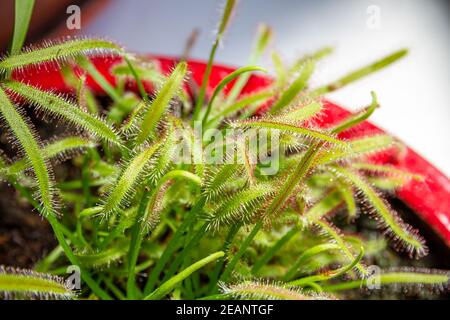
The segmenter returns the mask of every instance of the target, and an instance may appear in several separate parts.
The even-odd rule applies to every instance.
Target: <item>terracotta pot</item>
[[[450,247],[450,180],[442,173],[409,146],[400,151],[393,148],[373,156],[370,160],[378,164],[390,164],[397,168],[419,174],[425,178],[423,182],[412,181],[397,191],[397,196],[428,225],[432,228],[437,235]],[[15,73],[14,77],[19,80],[24,81],[42,88],[59,92],[69,93],[71,89],[66,86],[58,70],[50,66],[46,68],[30,68],[20,73]],[[319,123],[321,127],[328,127],[348,116],[351,112],[329,101],[324,100],[325,112]],[[340,134],[340,137],[348,139],[385,132],[369,121],[365,121],[357,126]],[[115,85],[115,80],[109,71],[113,65],[120,62],[120,58],[93,58],[92,61],[109,82]],[[211,92],[221,79],[234,70],[234,68],[215,64],[212,71],[208,90]],[[242,93],[248,93],[260,90],[268,86],[272,80],[268,77],[253,75]],[[189,67],[194,82],[200,83],[206,67],[205,62],[190,60]],[[170,72],[176,62],[176,58],[151,56],[160,62],[163,72]],[[97,94],[104,94],[100,87],[89,77],[86,84]],[[135,85],[130,82],[130,88],[135,89]]]

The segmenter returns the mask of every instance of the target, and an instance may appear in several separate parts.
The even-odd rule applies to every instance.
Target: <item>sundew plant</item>
[[[134,55],[113,42],[97,39],[72,39],[22,50],[34,1],[16,1],[16,23],[10,51],[0,59],[0,112],[2,124],[18,157],[1,156],[0,177],[17,190],[17,201],[25,201],[52,226],[58,245],[31,270],[19,270],[11,266],[0,267],[0,295],[5,298],[56,299],[332,299],[347,298],[350,290],[406,288],[426,294],[448,290],[449,273],[443,270],[393,266],[387,269],[374,268],[371,261],[390,247],[413,259],[423,258],[429,252],[425,240],[393,210],[385,195],[413,179],[423,178],[388,166],[371,163],[369,157],[390,148],[402,148],[401,143],[389,135],[376,134],[354,139],[343,139],[338,135],[366,120],[379,105],[376,93],[368,93],[368,105],[336,125],[325,129],[318,125],[323,112],[323,96],[348,84],[394,63],[406,54],[407,50],[400,50],[318,89],[307,85],[317,62],[332,53],[330,48],[322,49],[287,66],[276,52],[272,54],[276,76],[269,87],[247,94],[241,94],[252,73],[267,72],[256,65],[273,37],[269,27],[261,26],[248,65],[229,74],[209,93],[208,86],[215,56],[236,5],[235,0],[227,0],[201,83],[197,86],[191,79],[186,54],[167,75],[159,69],[157,61]],[[74,93],[70,96],[45,91],[24,81],[15,81],[15,73],[49,66],[58,67]],[[63,126],[71,134],[44,140],[37,133],[30,110],[48,123]],[[122,60],[111,69],[117,80],[115,87],[107,81],[91,60],[93,56],[116,56]],[[375,221],[381,232],[375,238],[345,231],[366,215]],[[83,285],[78,289],[64,279],[68,266],[77,266]],[[86,83],[86,77],[93,78],[109,97],[98,99]],[[63,163],[75,172],[60,179],[52,172]],[[127,90],[132,81],[138,90]]]

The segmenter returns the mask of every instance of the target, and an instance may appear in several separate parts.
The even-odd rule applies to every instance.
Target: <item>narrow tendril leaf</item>
[[[309,79],[313,72],[314,68],[314,62],[311,60],[305,62],[301,73],[299,77],[293,81],[293,83],[283,92],[279,98],[270,109],[269,111],[272,115],[280,111],[291,103],[297,96],[306,86]]]
[[[309,223],[317,221],[323,217],[329,215],[337,209],[343,202],[342,196],[338,190],[333,190],[327,194],[321,199],[315,203],[312,207],[308,209],[304,216],[308,224]]]
[[[28,65],[32,65],[50,61],[55,62],[63,61],[80,55],[91,54],[122,53],[123,49],[116,44],[108,41],[96,39],[76,39],[74,40],[70,40],[54,45],[49,45],[40,49],[27,50],[24,52],[12,55],[0,61],[0,70],[4,70],[9,71],[22,68]]]
[[[237,0],[227,0],[225,7],[222,13],[222,16],[218,30],[214,43],[211,49],[206,67],[197,99],[195,106],[193,115],[192,120],[193,123],[199,119],[200,112],[205,100],[206,91],[209,81],[216,52],[228,26],[237,3]]]
[[[27,99],[30,103],[34,104],[37,109],[50,114],[56,117],[60,117],[76,126],[86,130],[91,134],[103,140],[120,146],[122,142],[120,137],[111,126],[101,119],[80,109],[78,106],[61,96],[49,92],[45,92],[33,87],[15,81],[11,81],[4,84],[6,88],[19,95]]]
[[[302,290],[295,288],[288,288],[282,283],[261,282],[263,283],[246,281],[240,284],[230,285],[225,285],[222,281],[219,285],[223,294],[232,298],[237,299],[254,300],[252,299],[273,300],[323,300],[336,299],[332,296],[327,294],[304,292]]]
[[[161,145],[157,143],[143,149],[144,150],[132,157],[124,166],[118,178],[112,185],[108,196],[103,204],[103,214],[108,215],[121,209],[135,194],[135,188],[145,175],[148,170],[151,158]]]
[[[295,275],[299,268],[309,260],[318,255],[325,252],[336,250],[340,250],[340,246],[334,243],[323,243],[325,244],[320,244],[309,248],[303,252],[301,254],[294,263],[289,269],[283,277],[283,281],[288,281],[292,279]]]
[[[386,177],[397,177],[403,180],[408,181],[413,180],[420,181],[424,181],[424,177],[418,174],[416,174],[402,170],[396,168],[390,165],[381,165],[366,163],[352,163],[351,167],[358,170],[365,171],[371,173],[382,175]]]
[[[365,109],[351,116],[343,121],[332,129],[333,134],[334,133],[339,133],[345,130],[353,127],[362,122],[370,117],[378,106],[379,106],[376,93],[372,91],[371,94],[372,98],[372,102],[370,106],[369,106]]]
[[[339,89],[346,85],[356,81],[364,77],[382,69],[390,65],[398,60],[402,58],[408,53],[408,49],[401,49],[391,54],[368,65],[358,69],[341,78],[334,81],[324,86],[314,90],[311,94],[316,96],[325,94]]]
[[[271,40],[272,36],[272,31],[270,27],[263,23],[258,29],[258,33],[256,39],[255,44],[250,56],[248,64],[251,65],[256,64],[263,54]],[[242,89],[245,87],[251,75],[247,73],[240,76],[235,83],[227,96],[225,104],[227,105],[231,105],[241,93]]]
[[[396,290],[402,290],[403,293],[407,289],[413,292],[416,287],[422,291],[425,289],[431,289],[431,291],[447,291],[450,284],[450,275],[448,271],[443,270],[420,268],[402,267],[400,268],[392,268],[385,270],[381,270],[381,273],[372,276],[368,278],[354,281],[348,281],[326,286],[324,289],[330,292],[333,292],[352,289],[367,288],[372,288],[376,285],[380,285],[382,287],[387,287]]]
[[[62,278],[47,274],[34,272],[34,271],[9,267],[0,266],[0,298],[5,299],[37,299],[41,300],[60,299],[72,299],[75,295],[73,291],[69,288]]]
[[[276,76],[276,80],[275,87],[277,88],[281,88],[285,86],[288,78],[288,71],[285,66],[281,57],[278,53],[274,51],[271,55],[271,58],[274,69]]]
[[[358,255],[351,261],[346,265],[334,270],[328,270],[325,272],[314,275],[309,276],[302,278],[289,282],[289,285],[296,286],[302,286],[307,285],[311,283],[326,281],[343,275],[357,266],[363,257],[365,252],[363,247],[360,245],[360,251]]]
[[[151,167],[149,171],[149,178],[152,183],[156,184],[161,177],[168,172],[173,165],[173,161],[175,156],[176,149],[180,141],[179,132],[182,124],[178,122],[176,118],[171,117],[166,130],[164,134],[161,138],[164,142],[153,159],[152,160]]]
[[[341,251],[347,260],[348,261],[355,261],[355,256],[350,250],[343,237],[341,233],[332,223],[325,220],[324,218],[320,220],[316,220],[314,223],[319,229],[322,234],[333,242],[339,246]],[[358,261],[355,265],[356,270],[363,276],[367,276],[368,272],[366,268],[363,264]]]
[[[231,123],[232,127],[243,128],[254,128],[269,129],[273,129],[281,131],[285,131],[295,133],[331,143],[342,146],[347,146],[346,142],[343,141],[325,132],[322,132],[317,129],[311,129],[297,125],[295,122],[287,121],[286,120],[282,121],[278,118],[270,119],[272,118],[262,119],[256,119],[244,120]]]
[[[226,85],[241,75],[248,72],[257,71],[267,72],[266,70],[260,67],[252,66],[246,66],[248,67],[243,67],[236,70],[231,73],[222,79],[216,87],[207,106],[207,108],[204,116],[202,121],[203,125],[206,124],[214,102],[218,94],[224,89]]]
[[[350,220],[355,219],[357,216],[358,210],[356,202],[354,196],[354,194],[352,186],[345,181],[341,180],[337,183],[339,183],[339,191],[346,205],[347,212],[349,219]]]
[[[212,254],[196,262],[168,280],[162,284],[154,291],[143,299],[148,300],[156,300],[162,298],[169,293],[181,282],[185,279],[192,275],[194,272],[208,264],[224,256],[225,254],[222,250]]]
[[[347,141],[348,148],[346,149],[333,147],[328,149],[322,153],[318,157],[318,162],[321,164],[325,164],[340,161],[346,161],[369,156],[387,149],[395,145],[395,140],[392,136],[380,134],[361,138],[353,140]]]
[[[190,172],[183,170],[179,170],[175,169],[167,173],[162,177],[158,181],[154,189],[153,190],[146,208],[145,213],[142,219],[145,223],[145,228],[148,230],[154,229],[159,221],[163,205],[162,203],[165,192],[166,193],[168,186],[174,179],[178,179],[182,178],[195,184],[200,186],[202,182],[200,178],[194,174]]]
[[[37,181],[39,198],[42,209],[42,213],[45,215],[52,215],[56,214],[54,206],[55,204],[55,194],[51,168],[46,163],[41,151],[41,146],[32,130],[22,115],[10,101],[2,88],[0,88],[0,110],[1,118],[7,123],[18,143],[26,158],[27,163],[32,167]]]
[[[26,37],[27,32],[31,18],[34,6],[35,0],[19,0],[15,2],[15,18],[13,38],[11,45],[10,53],[14,55],[20,52]]]
[[[116,244],[110,248],[104,250],[96,253],[91,253],[77,254],[76,256],[83,266],[91,268],[95,268],[108,267],[113,263],[114,263],[121,259],[127,252],[128,247],[124,243]]]
[[[44,146],[43,150],[44,154],[44,159],[50,159],[56,157],[61,158],[65,158],[65,154],[70,154],[78,150],[90,147],[94,147],[96,145],[91,140],[80,137],[73,136],[61,139],[48,144]],[[29,168],[29,164],[26,159],[21,159],[4,168],[5,169],[0,169],[0,172],[4,172],[5,175],[14,175],[19,173]]]
[[[145,112],[140,127],[140,131],[136,138],[136,144],[139,145],[143,143],[152,136],[154,130],[157,124],[166,110],[171,100],[180,89],[187,71],[187,64],[184,62],[180,62],[168,78],[152,103]]]
[[[208,229],[217,230],[220,226],[229,225],[239,222],[249,222],[256,214],[264,202],[274,191],[272,186],[267,183],[261,183],[244,189],[243,190],[225,198],[224,200],[219,202],[218,206],[209,214],[205,218],[208,223]]]
[[[373,209],[373,214],[379,218],[380,226],[384,231],[386,235],[394,241],[394,246],[398,251],[406,252],[412,257],[419,258],[424,256],[428,253],[428,249],[423,238],[419,235],[417,230],[413,229],[410,225],[406,224],[390,207],[388,203],[379,195],[377,191],[366,182],[364,178],[357,173],[342,167],[334,167],[335,172],[346,179],[356,187],[362,194],[369,204]]]

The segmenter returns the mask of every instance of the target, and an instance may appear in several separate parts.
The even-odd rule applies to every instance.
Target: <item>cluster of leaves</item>
[[[333,217],[337,211],[347,214],[349,223],[365,212],[377,220],[381,230],[398,250],[416,258],[426,255],[428,250],[422,237],[393,211],[382,195],[420,176],[368,162],[367,156],[400,145],[392,137],[380,134],[344,141],[337,135],[367,119],[379,104],[373,92],[371,105],[331,128],[322,129],[316,124],[323,111],[321,96],[391,64],[406,54],[404,49],[320,88],[310,89],[307,84],[316,62],[331,52],[328,48],[302,58],[289,67],[284,65],[277,54],[272,54],[277,78],[268,88],[245,95],[241,94],[252,71],[264,71],[257,67],[244,67],[230,74],[219,83],[210,97],[206,94],[215,54],[235,6],[235,1],[228,0],[200,88],[186,81],[189,77],[187,63],[181,60],[167,76],[160,71],[157,62],[134,57],[115,44],[104,40],[78,39],[20,52],[20,45],[0,61],[0,112],[4,126],[21,156],[14,160],[1,159],[0,174],[51,224],[59,245],[36,265],[36,272],[0,270],[0,292],[7,297],[70,298],[74,295],[60,280],[43,274],[63,275],[68,264],[79,265],[85,286],[77,295],[105,299],[203,298],[329,299],[339,297],[343,290],[366,286],[371,280],[371,272],[364,262],[367,257],[387,248],[359,236],[345,234],[333,224]],[[204,129],[240,129],[234,152],[241,152],[245,161],[216,165],[196,162],[178,163],[174,160],[180,137],[189,141],[195,138],[193,127],[197,120]],[[12,74],[30,66],[41,67],[46,63],[60,64],[68,85],[74,88],[75,98],[45,91],[13,79]],[[263,175],[264,160],[256,164],[248,161],[246,131],[250,128],[280,137],[279,171],[273,175]],[[449,275],[444,270],[386,270],[377,278],[381,285],[411,286],[436,290],[447,290]],[[76,129],[77,134],[43,143],[22,109],[24,103],[51,122],[58,121]],[[118,84],[112,87],[86,55],[121,55],[124,61],[113,68]],[[51,159],[72,158],[71,166],[79,168],[79,175],[60,181],[54,178]],[[262,26],[249,64],[256,64],[266,49],[271,38],[270,28]],[[106,106],[98,101],[85,83],[86,76],[92,77],[108,94],[111,102]],[[137,84],[137,93],[125,90],[130,79]],[[269,101],[272,107],[262,115],[254,113]],[[145,89],[150,83],[154,89],[151,97]],[[75,65],[83,70],[82,75],[73,71]],[[212,138],[205,136],[205,144]]]

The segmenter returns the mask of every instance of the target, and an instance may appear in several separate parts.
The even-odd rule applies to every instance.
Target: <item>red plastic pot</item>
[[[412,181],[396,192],[397,196],[428,225],[433,229],[438,236],[450,247],[450,180],[430,163],[410,148],[406,147],[401,152],[396,149],[387,150],[371,158],[374,163],[392,165],[398,168],[422,175],[426,179],[422,182]],[[26,82],[44,89],[66,93],[71,91],[65,84],[60,73],[55,67],[48,66],[44,68],[31,68],[13,75],[18,80]],[[324,101],[325,109],[324,115],[321,119],[319,125],[323,127],[328,127],[348,116],[350,112],[339,106],[329,101]],[[342,133],[340,137],[348,139],[385,132],[371,123],[366,121],[357,126]],[[116,81],[109,71],[113,65],[120,62],[120,58],[92,58],[93,62],[101,73],[114,85]],[[208,91],[212,91],[223,77],[235,70],[234,68],[219,65],[215,65],[212,70]],[[260,90],[269,85],[272,80],[268,77],[253,75],[242,93],[248,93]],[[190,60],[189,67],[193,80],[200,84],[206,67],[204,62]],[[159,60],[163,72],[170,72],[177,59],[167,57],[151,57]],[[86,84],[97,94],[104,94],[101,88],[89,77]],[[134,84],[130,84],[130,88],[135,88]]]

